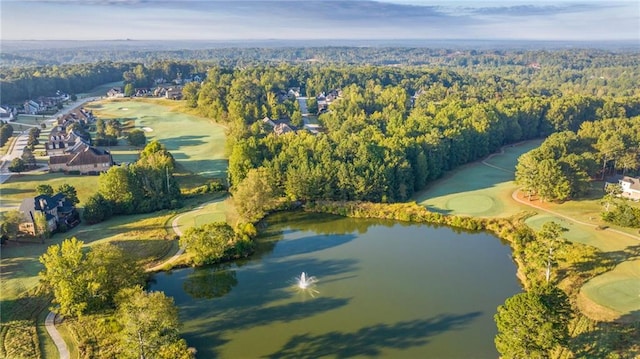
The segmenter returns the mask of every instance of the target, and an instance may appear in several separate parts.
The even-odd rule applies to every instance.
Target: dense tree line
[[[110,82],[121,80],[123,72],[129,67],[123,63],[99,62],[90,64],[66,65],[52,65],[32,67],[0,68],[0,97],[2,104],[18,104],[28,99],[34,99],[40,96],[53,96],[58,90],[65,93],[72,94],[85,92],[99,85]]]
[[[172,80],[180,76],[184,78],[196,73],[203,75],[211,65],[227,68],[246,68],[260,65],[279,66],[286,63],[305,67],[364,64],[382,66],[446,68],[469,74],[487,73],[510,77],[529,93],[542,94],[577,94],[626,96],[639,94],[636,83],[640,82],[640,73],[635,70],[640,62],[640,54],[635,50],[616,49],[609,50],[584,48],[570,50],[554,48],[544,50],[519,48],[487,49],[480,46],[463,46],[458,48],[426,47],[327,47],[271,47],[251,48],[245,47],[164,51],[84,49],[38,49],[3,51],[0,64],[0,103],[15,103],[32,97],[52,95],[57,89],[72,94],[86,91],[100,84],[121,80],[131,84],[131,88],[151,86],[154,79],[162,78]]]
[[[1,124],[0,125],[0,147],[4,146],[7,142],[9,138],[13,135],[13,127],[9,124],[3,123]]]
[[[157,141],[152,141],[141,151],[139,159],[133,164],[112,167],[105,173],[100,174],[98,192],[87,200],[83,214],[86,221],[91,224],[100,222],[107,219],[113,215],[154,212],[161,209],[176,208],[180,206],[181,196],[179,186],[173,175],[175,167],[175,162],[171,154]]]

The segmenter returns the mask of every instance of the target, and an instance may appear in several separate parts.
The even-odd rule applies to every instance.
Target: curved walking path
[[[146,272],[153,272],[161,270],[165,265],[174,261],[184,253],[185,249],[184,247],[180,247],[178,251],[171,257],[165,261],[153,267],[147,269]],[[182,236],[182,232],[179,226],[178,222],[181,217],[188,213],[193,211],[190,211],[179,215],[173,219],[172,224],[172,229],[178,236]],[[204,205],[202,205],[193,210],[194,211],[202,209]]]
[[[60,334],[57,330],[55,326],[55,319],[57,315],[53,312],[49,312],[45,320],[46,329],[52,339],[58,350],[60,359],[70,359],[70,353],[65,341],[63,339]]]

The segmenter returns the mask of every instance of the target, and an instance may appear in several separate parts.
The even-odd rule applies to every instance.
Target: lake
[[[182,269],[156,275],[150,289],[163,291],[174,298],[184,325],[182,333],[189,345],[197,348],[199,358],[307,358],[330,357],[455,358],[498,358],[493,342],[496,330],[493,318],[497,307],[507,298],[522,291],[516,277],[516,267],[511,258],[511,249],[491,234],[456,232],[452,228],[374,220],[353,219],[326,215],[295,213],[281,213],[270,217],[268,227],[260,239],[260,250],[251,259],[215,267]],[[317,283],[304,290],[295,286],[295,280],[303,271],[317,279]]]

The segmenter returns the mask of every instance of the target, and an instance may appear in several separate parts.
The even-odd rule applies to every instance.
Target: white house
[[[24,107],[25,113],[30,114],[37,114],[41,109],[41,105],[36,102],[32,100],[29,100],[24,103]]]
[[[621,188],[621,197],[628,198],[634,200],[640,200],[640,178],[635,178],[627,176],[623,176],[618,178],[618,182]]]

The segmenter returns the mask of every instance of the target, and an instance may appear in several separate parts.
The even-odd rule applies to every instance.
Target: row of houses
[[[92,146],[89,139],[70,126],[75,123],[79,123],[85,126],[95,123],[96,119],[91,111],[79,108],[57,119],[57,125],[52,129],[45,147],[49,158],[49,172],[69,172],[83,174],[97,174],[108,170],[114,163],[111,153],[109,151]]]
[[[182,87],[178,86],[170,87],[159,86],[153,89],[145,88],[135,88],[133,92],[132,97],[163,97],[169,99],[178,100],[182,98]],[[126,96],[122,88],[117,87],[109,89],[105,95],[109,98],[122,98]]]
[[[39,113],[56,109],[58,105],[65,101],[69,100],[70,96],[58,90],[54,96],[41,96],[36,99],[32,99],[25,101],[23,105],[23,109],[24,113],[34,115]]]

